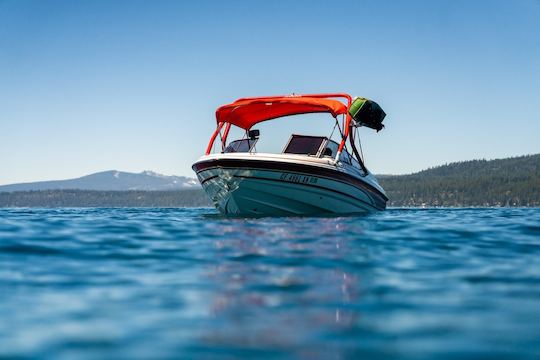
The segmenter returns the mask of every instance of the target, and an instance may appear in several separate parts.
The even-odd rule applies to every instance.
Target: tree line
[[[212,206],[205,193],[200,189],[191,189],[193,190],[171,191],[107,191],[85,190],[46,190],[32,191],[0,192],[0,207],[201,207]]]
[[[456,206],[460,207],[475,206],[481,207],[502,206],[528,206],[535,207],[540,206],[540,154],[494,160],[476,160],[449,164],[425,170],[414,174],[395,176],[384,176],[379,178],[381,184],[386,191],[389,198],[389,206],[411,207],[420,206]]]

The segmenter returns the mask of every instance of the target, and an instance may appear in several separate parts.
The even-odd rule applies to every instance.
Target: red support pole
[[[222,139],[222,149],[225,149],[226,142],[229,132],[231,125],[230,123],[227,123]]]
[[[211,138],[206,150],[205,155],[209,155],[212,149],[213,144],[216,138],[224,124],[223,122],[220,122],[217,127]]]

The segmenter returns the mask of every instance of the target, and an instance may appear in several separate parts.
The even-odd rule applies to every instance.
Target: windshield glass
[[[243,139],[239,140],[236,140],[232,142],[228,145],[224,151],[224,153],[239,152],[250,152],[251,150],[255,145],[257,141],[257,139]]]
[[[339,146],[336,142],[332,140],[328,140],[323,151],[322,150],[321,157],[327,156],[325,157],[335,157],[335,156],[337,153]]]

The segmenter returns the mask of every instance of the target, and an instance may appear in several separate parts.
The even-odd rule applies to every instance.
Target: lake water
[[[540,209],[393,209],[363,217],[227,219],[217,216],[213,209],[90,209],[0,209],[0,357],[84,358],[293,358],[308,359],[388,358],[437,359],[486,358],[540,359]]]

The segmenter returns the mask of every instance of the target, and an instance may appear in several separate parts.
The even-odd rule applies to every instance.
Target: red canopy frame
[[[338,115],[345,114],[346,116],[343,136],[336,157],[337,160],[341,152],[349,135],[350,129],[351,117],[348,111],[352,102],[352,98],[349,94],[341,93],[328,93],[324,94],[316,94],[241,98],[230,104],[222,106],[216,110],[216,115],[217,127],[211,138],[206,150],[206,155],[210,154],[212,148],[216,138],[226,123],[225,130],[221,140],[223,146],[225,145],[227,136],[232,125],[248,130],[257,123],[286,116],[310,113],[329,113],[336,119]],[[341,98],[346,100],[347,104],[337,100],[334,98]]]

